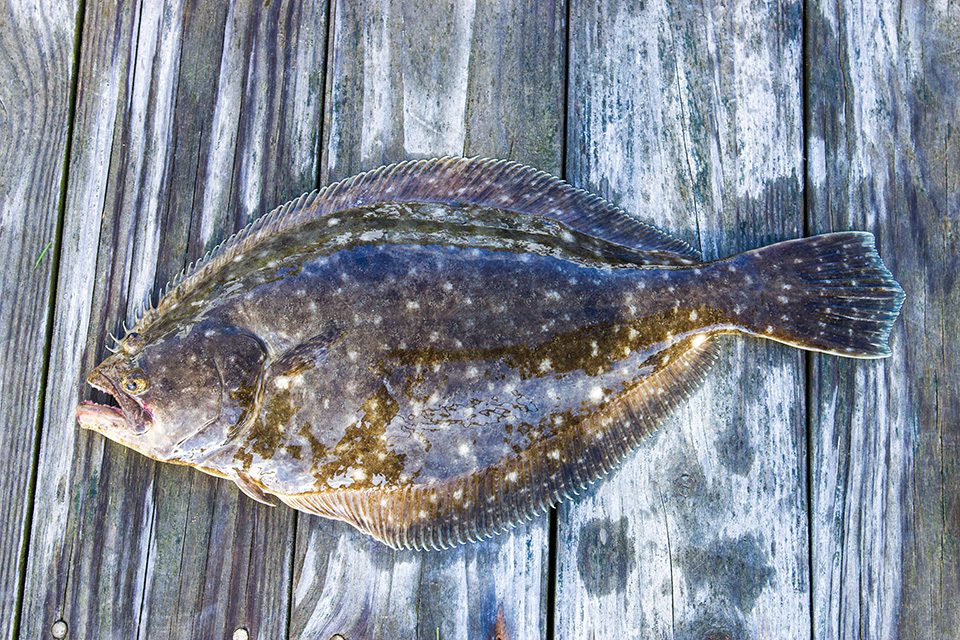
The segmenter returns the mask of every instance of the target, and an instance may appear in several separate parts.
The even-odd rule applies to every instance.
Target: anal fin
[[[652,373],[613,398],[559,436],[541,442],[495,466],[432,485],[413,485],[389,488],[331,489],[319,492],[277,496],[287,505],[308,513],[345,522],[393,548],[440,549],[493,536],[531,518],[597,481],[618,465],[659,423],[701,385],[716,358],[719,349],[713,336],[704,334],[688,337],[664,352]]]

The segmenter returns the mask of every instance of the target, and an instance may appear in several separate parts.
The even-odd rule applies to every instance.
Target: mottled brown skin
[[[226,474],[236,465],[261,482],[269,493],[292,494],[338,487],[370,487],[441,481],[481,469],[526,450],[531,442],[563,436],[562,422],[575,422],[603,399],[590,391],[599,386],[605,398],[649,372],[658,354],[694,332],[729,330],[729,320],[711,299],[728,302],[689,269],[640,267],[602,262],[576,244],[544,234],[528,234],[525,246],[510,247],[480,226],[492,212],[470,211],[477,225],[468,230],[449,224],[447,244],[421,244],[425,224],[401,224],[372,241],[357,240],[376,220],[361,220],[368,211],[343,212],[337,225],[315,224],[309,231],[231,264],[216,287],[180,302],[179,310],[138,341],[164,342],[163,335],[186,335],[188,353],[152,364],[149,350],[111,357],[100,370],[134,365],[150,372],[152,381],[169,377],[199,379],[190,358],[236,358],[232,342],[218,347],[202,335],[213,327],[229,327],[231,335],[256,336],[268,358],[259,381],[249,374],[232,392],[233,399],[258,400],[259,408],[242,433],[214,453],[205,447],[200,457]],[[209,424],[219,398],[195,403],[186,424]],[[261,352],[251,348],[245,369],[260,371]],[[196,386],[213,387],[214,367],[210,367]],[[337,242],[338,235],[352,233],[349,242]],[[414,239],[392,244],[400,236]]]
[[[233,480],[250,496],[268,503],[274,495],[298,508],[347,521],[394,546],[441,546],[493,533],[602,475],[696,385],[712,362],[712,335],[735,332],[760,335],[804,347],[867,357],[883,354],[875,335],[841,344],[818,314],[825,294],[805,298],[808,276],[792,266],[814,259],[825,265],[846,251],[859,251],[860,236],[780,244],[707,265],[669,254],[650,255],[584,234],[557,222],[491,207],[393,202],[346,210],[298,226],[295,233],[278,233],[232,259],[123,343],[90,377],[91,384],[116,396],[121,409],[85,404],[79,410],[80,423],[154,458],[184,464]],[[853,286],[873,286],[896,298],[885,275],[875,273]]]

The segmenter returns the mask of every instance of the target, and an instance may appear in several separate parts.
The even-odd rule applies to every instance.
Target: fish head
[[[77,418],[80,426],[97,432],[152,459],[169,462],[196,463],[224,444],[249,417],[255,415],[266,352],[260,340],[251,333],[231,327],[215,326],[210,323],[199,323],[192,326],[154,334],[133,332],[126,335],[118,350],[94,368],[86,380],[93,387],[116,400],[117,406],[86,401],[78,405]]]

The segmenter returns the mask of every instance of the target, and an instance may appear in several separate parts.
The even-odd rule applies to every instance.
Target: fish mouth
[[[82,401],[78,406],[76,412],[77,421],[82,428],[98,432],[127,428],[127,421],[122,411],[119,407],[88,401]]]
[[[138,435],[148,431],[154,417],[138,398],[125,393],[106,375],[96,369],[88,376],[87,381],[92,387],[109,395],[117,402],[119,406],[108,405],[90,401],[83,401],[78,405],[76,414],[79,425],[84,428],[103,433],[110,431],[125,430]]]

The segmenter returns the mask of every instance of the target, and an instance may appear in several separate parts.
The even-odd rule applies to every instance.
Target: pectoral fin
[[[277,503],[273,501],[269,494],[264,491],[262,487],[255,483],[249,475],[242,471],[237,471],[237,476],[234,481],[241,491],[250,498],[260,503],[271,507],[276,506]]]
[[[341,332],[335,327],[331,327],[326,330],[289,349],[269,364],[269,376],[293,376],[318,366],[326,361],[328,350],[337,340],[341,336]]]

